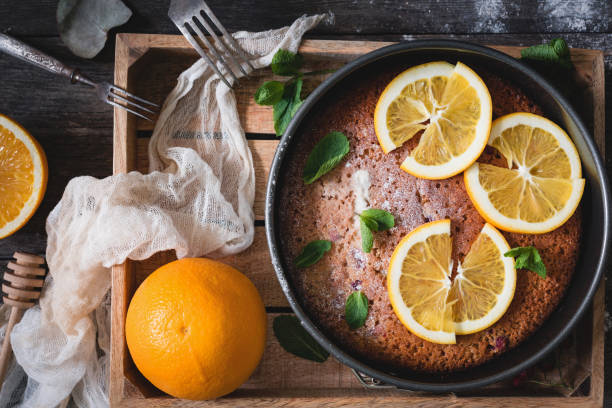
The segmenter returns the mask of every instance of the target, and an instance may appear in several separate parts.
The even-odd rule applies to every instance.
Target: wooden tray
[[[112,406],[149,407],[181,406],[192,407],[216,404],[236,406],[322,406],[369,406],[379,403],[389,406],[481,406],[509,407],[521,405],[525,407],[550,406],[601,406],[603,402],[604,310],[603,284],[599,287],[592,307],[576,331],[584,366],[592,372],[590,383],[581,388],[586,395],[564,398],[554,394],[534,394],[532,390],[511,389],[506,386],[493,385],[466,396],[417,394],[393,389],[366,390],[358,381],[349,368],[331,358],[321,364],[297,358],[282,349],[272,334],[271,325],[273,318],[280,313],[291,313],[270,261],[264,230],[264,211],[265,189],[269,168],[277,142],[274,135],[271,108],[255,105],[253,95],[257,87],[273,75],[268,68],[257,71],[236,90],[239,114],[252,150],[256,174],[256,195],[254,209],[257,218],[254,244],[242,254],[223,259],[249,276],[262,295],[269,317],[268,342],[262,362],[248,382],[235,392],[214,402],[197,402],[174,399],[162,393],[145,380],[133,364],[125,343],[124,323],[129,300],[140,283],[157,267],[175,258],[173,253],[160,253],[145,261],[137,262],[130,261],[112,268],[112,333],[110,397]],[[197,56],[182,36],[119,34],[116,41],[115,84],[150,100],[161,102],[175,85],[177,75],[197,60]],[[114,174],[137,170],[148,172],[147,147],[153,125],[115,108],[114,125]],[[574,104],[585,107],[587,121],[600,147],[604,152],[604,83],[603,52],[594,50],[572,49],[572,56],[584,88],[584,102]],[[305,40],[300,48],[309,69],[338,67],[362,54],[390,44],[382,42]],[[492,47],[514,56],[519,56],[519,47]]]

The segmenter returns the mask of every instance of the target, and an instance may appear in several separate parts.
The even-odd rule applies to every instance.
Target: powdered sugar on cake
[[[358,214],[369,208],[369,189],[371,184],[370,181],[370,176],[367,170],[357,170],[352,176],[351,179],[351,186],[355,197],[354,201],[354,205],[355,213]]]

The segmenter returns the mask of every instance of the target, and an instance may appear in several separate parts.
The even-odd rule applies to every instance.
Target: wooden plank
[[[600,284],[598,289],[594,297],[592,306],[593,314],[592,320],[591,379],[591,395],[596,406],[603,406],[604,398],[604,358],[601,357],[605,355],[605,332],[603,323],[605,320],[605,277]],[[594,116],[593,129],[593,134],[600,151],[605,158],[606,154],[605,115],[605,95],[604,72],[604,64],[603,55],[600,54],[593,59],[591,89],[593,96],[593,112]]]
[[[128,116],[128,112],[122,109],[114,109],[114,134],[113,145],[123,146],[123,149],[113,149],[113,174],[126,173],[134,168],[135,153],[134,149],[135,143],[135,121],[132,115]],[[130,60],[130,49],[128,44],[124,40],[124,36],[118,34],[116,42],[115,74],[114,83],[118,86],[130,92],[130,84],[128,80],[130,64],[125,62]]]
[[[113,266],[111,270],[111,316],[122,316],[122,318],[111,318],[111,340],[110,360],[111,372],[129,373],[129,361],[127,347],[125,339],[125,318],[129,301],[128,294],[133,291],[134,281],[132,270],[133,262],[127,261],[122,264]],[[135,163],[132,157],[127,157],[133,155],[134,142],[135,138],[134,121],[128,119],[126,113],[116,108],[114,112],[113,153],[113,174],[127,173]],[[114,83],[118,86],[124,88],[128,87],[129,51],[129,45],[118,36],[116,50]],[[117,404],[123,399],[125,380],[111,375],[109,382],[109,397],[111,405]],[[117,337],[118,332],[122,334]],[[117,146],[122,146],[118,150]]]
[[[308,404],[323,403],[334,405],[344,405],[348,401],[358,405],[370,403],[372,394],[364,393],[361,389],[351,390],[342,385],[329,391],[320,391],[321,387],[317,381],[329,374],[325,372],[308,373],[291,387],[294,394],[289,397],[282,390],[282,385],[286,383],[285,375],[295,375],[294,371],[289,371],[277,378],[278,373],[284,373],[280,367],[285,367],[283,362],[286,358],[295,359],[295,357],[286,355],[281,349],[272,354],[276,357],[262,363],[261,372],[256,373],[252,380],[229,398],[216,401],[230,405],[249,403],[255,404],[263,402],[256,397],[265,398],[266,402],[275,405],[290,403]],[[267,305],[286,305],[275,278],[269,262],[260,262],[267,253],[262,227],[258,227],[255,242],[251,250],[225,261],[244,269],[243,270],[251,277],[262,294]],[[464,398],[451,402],[467,406],[503,406],[507,403],[533,406],[543,403],[553,403],[557,406],[567,406],[578,403],[593,407],[600,398],[592,392],[588,398],[579,397],[567,399],[514,397],[503,400],[496,398],[492,399]],[[267,177],[267,167],[263,161],[271,159],[276,140],[253,140],[249,142],[255,157],[260,156],[254,160],[258,179],[266,181]],[[129,283],[123,288],[125,299],[129,298],[131,290],[157,266],[171,259],[171,254],[161,254],[147,263],[135,263]],[[327,58],[352,58],[357,48],[348,43],[335,44],[328,54],[321,53]],[[396,393],[402,397],[394,397],[392,393],[383,397],[377,392],[374,398],[391,404],[411,402],[419,403],[419,399],[409,394]],[[135,147],[136,166],[146,171],[146,164],[140,162],[147,159],[145,155],[147,139],[136,139]],[[140,56],[151,43],[151,36],[136,36],[133,41],[130,36],[130,49],[135,48]],[[165,398],[146,399],[147,406],[182,406],[183,402]],[[579,70],[583,71],[582,65],[587,64],[592,70],[593,58],[601,54],[577,51]],[[307,41],[303,44],[305,48],[304,53],[312,56],[317,55],[317,49],[326,49],[323,42]],[[138,401],[139,391],[123,383],[125,394],[121,394],[132,403]],[[449,397],[429,397],[422,403],[429,405],[450,403]],[[254,89],[248,90],[248,84],[243,92],[246,97],[238,98],[239,104],[253,104],[251,96]],[[133,382],[140,385],[137,371],[130,367],[123,367],[125,372],[132,377]],[[311,389],[321,393],[319,398],[307,397],[299,394],[299,388],[308,389],[307,395],[311,395]],[[176,39],[164,38],[164,47],[173,48],[172,44]],[[258,120],[259,126],[258,133],[266,133],[261,131],[265,125],[263,117]],[[359,45],[364,48],[380,46],[380,43],[366,43]],[[332,373],[332,377],[326,379],[325,385],[334,384],[333,379],[339,373]],[[203,403],[184,403],[184,406],[202,406]],[[268,373],[266,364],[270,364],[275,368]],[[271,279],[277,286],[265,286]],[[261,263],[266,263],[270,269],[260,268]],[[258,381],[258,376],[263,373],[265,380]],[[130,365],[129,359],[126,354],[124,363]],[[519,50],[503,48],[516,54]],[[270,339],[269,347],[273,346],[274,339]],[[263,115],[251,110],[249,114]],[[585,74],[592,74],[585,68]],[[124,343],[119,345],[125,351]],[[114,330],[121,330],[118,325]],[[135,134],[133,129],[128,132]],[[112,369],[118,369],[115,364]],[[406,399],[408,394],[411,399]],[[265,383],[265,389],[261,388]],[[118,397],[117,401],[123,399]],[[113,336],[118,332],[114,331]],[[276,293],[280,294],[277,298]]]
[[[188,408],[213,407],[297,407],[301,408],[342,407],[369,408],[375,406],[381,406],[387,408],[433,408],[450,407],[481,408],[489,407],[502,408],[539,408],[544,407],[567,408],[597,408],[601,406],[594,403],[589,397],[565,398],[551,398],[543,399],[526,397],[506,398],[476,397],[467,397],[413,396],[408,393],[396,395],[386,391],[350,390],[340,389],[324,390],[312,389],[305,392],[301,390],[289,392],[281,390],[270,393],[255,393],[245,396],[243,392],[237,391],[229,397],[213,401],[198,401],[174,400],[166,398],[144,399],[133,399],[127,400],[119,406],[128,408],[160,408],[165,407]]]
[[[305,2],[301,0],[269,1],[262,0],[243,2],[208,0],[209,4],[229,31],[245,30],[260,31],[287,25],[300,15],[330,12],[336,17],[334,25],[322,25],[316,29],[317,33],[356,33],[367,34],[416,32],[421,33],[515,33],[558,32],[566,33],[583,32],[610,32],[609,7],[605,0],[595,0],[587,2],[569,2],[518,0],[503,0],[497,1],[467,0],[459,2],[452,0],[424,0],[417,2],[386,1],[382,2],[346,0],[322,0]],[[58,1],[50,0],[6,0],[0,3],[0,27],[10,28],[18,35],[57,35],[56,9]],[[135,15],[120,29],[125,32],[177,33],[177,29],[167,17],[168,3],[163,1],[131,0],[127,3]]]

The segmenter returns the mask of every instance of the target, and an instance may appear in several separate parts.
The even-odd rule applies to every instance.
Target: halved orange
[[[40,204],[46,189],[48,174],[48,170],[46,157],[40,145],[22,126],[0,113],[0,239],[9,236],[21,228],[32,216]]]

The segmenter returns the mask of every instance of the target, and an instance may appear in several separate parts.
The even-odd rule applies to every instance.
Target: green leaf
[[[307,159],[303,174],[303,179],[306,185],[312,183],[333,169],[344,157],[349,151],[349,141],[343,133],[334,131],[329,133],[317,143]]]
[[[303,63],[303,59],[301,55],[293,53],[293,52],[286,50],[279,49],[273,57],[271,64],[271,68],[273,72],[277,75],[286,76],[292,76],[296,74],[301,67]]]
[[[388,212],[380,209],[367,209],[360,214],[360,219],[366,219],[370,220],[376,224],[376,228],[370,228],[374,231],[382,231],[390,229],[394,226],[394,216]]]
[[[356,329],[363,326],[367,318],[369,303],[368,298],[360,291],[352,293],[346,300],[345,309],[345,319],[351,329]]]
[[[531,245],[526,247],[516,247],[505,253],[504,256],[515,258],[515,269],[526,269],[534,272],[543,278],[546,278],[546,268],[537,249]]]
[[[281,346],[288,352],[302,358],[317,362],[325,362],[329,356],[329,353],[319,345],[316,341],[302,326],[296,316],[290,315],[282,315],[276,317],[273,322],[273,331]]]
[[[322,258],[324,254],[330,250],[332,245],[331,241],[325,240],[317,240],[309,243],[305,246],[300,254],[295,258],[294,263],[296,267],[301,268],[309,267],[317,262]]]
[[[295,114],[302,103],[301,96],[301,92],[303,81],[300,77],[286,84],[282,97],[279,101],[274,104],[273,111],[273,118],[275,131],[277,136],[282,136],[289,124],[292,118]]]
[[[560,57],[569,57],[570,55],[570,51],[568,46],[564,39],[560,38],[556,38],[552,40],[551,39],[550,44],[553,48],[556,54]]]
[[[254,96],[255,102],[260,105],[273,105],[280,101],[283,96],[284,90],[284,86],[281,82],[277,81],[266,81],[259,87]]]
[[[526,48],[521,51],[521,58],[539,61],[548,63],[557,64],[565,68],[572,68],[573,66],[570,57],[570,50],[565,41],[561,38],[555,38],[547,44],[541,44]]]
[[[373,240],[372,227],[376,228],[376,223],[370,219],[366,219],[360,218],[360,229],[361,233],[362,249],[365,253],[369,253],[373,246]]]
[[[392,228],[395,224],[393,215],[386,211],[379,209],[367,209],[360,214],[360,228],[361,232],[362,248],[364,252],[368,253],[371,251],[373,244],[373,232],[383,231]]]

